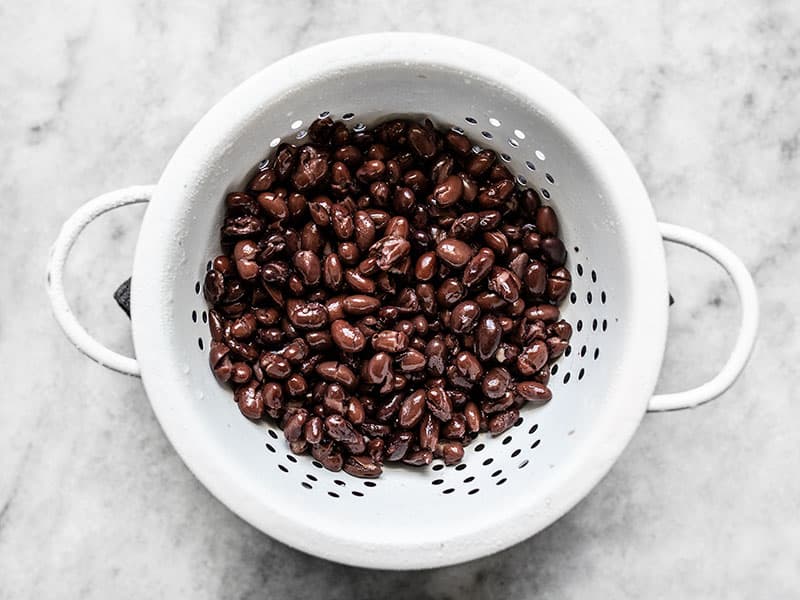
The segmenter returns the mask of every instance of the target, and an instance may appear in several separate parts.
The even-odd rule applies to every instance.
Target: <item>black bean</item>
[[[498,435],[509,429],[516,421],[519,417],[519,411],[516,409],[510,409],[510,410],[496,414],[488,421],[489,431],[494,435]]]
[[[382,461],[398,461],[417,466],[430,464],[434,456],[451,465],[463,459],[465,444],[483,430],[498,434],[514,425],[524,404],[541,405],[550,400],[550,364],[565,352],[573,332],[570,324],[560,318],[559,305],[569,293],[571,279],[556,212],[531,189],[517,190],[514,176],[493,150],[472,151],[473,143],[459,131],[439,132],[428,119],[423,124],[397,118],[354,133],[343,123],[324,116],[308,126],[308,142],[298,146],[282,143],[267,164],[250,179],[245,190],[227,193],[220,237],[224,252],[212,260],[202,289],[211,307],[207,317],[211,340],[208,360],[217,380],[234,388],[234,397],[245,417],[277,419],[293,453],[309,453],[327,469],[366,478],[380,475]]]
[[[358,328],[353,326],[343,319],[337,319],[331,325],[331,335],[334,343],[344,351],[352,353],[361,351],[366,346],[366,339],[364,335]]]
[[[439,258],[447,264],[453,267],[458,268],[464,267],[470,260],[473,255],[473,251],[471,247],[461,240],[454,238],[447,238],[438,243],[436,249],[436,253]]]
[[[380,476],[382,469],[379,464],[376,463],[372,457],[362,455],[360,456],[350,456],[344,461],[343,470],[352,476],[363,478],[375,478]]]
[[[540,245],[542,253],[550,265],[557,266],[563,266],[567,257],[567,252],[563,243],[559,238],[553,237],[549,237],[542,240]]]
[[[519,372],[524,376],[532,376],[547,363],[549,357],[547,345],[538,339],[522,350],[517,359],[516,365]]]
[[[234,398],[242,414],[249,419],[257,420],[261,418],[263,414],[264,408],[263,396],[257,382],[252,381],[236,389]]]
[[[539,233],[545,236],[558,236],[559,226],[558,220],[554,211],[550,206],[540,206],[536,212],[536,226]]]
[[[464,455],[464,449],[462,443],[455,441],[447,441],[437,444],[436,454],[440,456],[446,465],[452,465],[461,461]]]
[[[564,300],[568,294],[571,286],[571,277],[569,271],[561,267],[550,273],[547,279],[546,289],[547,295],[550,301],[558,303]]]
[[[413,440],[413,434],[408,431],[399,431],[391,436],[385,444],[385,453],[387,461],[398,461],[403,459],[408,452],[410,444]]]
[[[463,283],[468,286],[474,285],[487,276],[493,267],[495,262],[495,257],[494,252],[489,248],[485,247],[480,249],[470,261],[464,271],[462,278]]]
[[[398,331],[385,330],[375,334],[372,338],[372,348],[378,352],[396,353],[404,351],[408,347],[409,339],[405,333]]]
[[[438,420],[433,417],[431,413],[425,413],[420,422],[419,431],[419,441],[421,449],[426,449],[432,451],[434,450],[438,441],[440,424]]]
[[[446,207],[454,205],[461,199],[463,192],[463,183],[460,177],[455,175],[450,175],[443,180],[433,191],[433,199],[439,206]]]
[[[538,405],[546,404],[552,397],[552,393],[546,385],[536,381],[521,381],[516,384],[516,393],[528,402]]]
[[[362,252],[368,250],[375,240],[376,236],[376,226],[369,214],[365,211],[357,211],[354,216],[354,227],[356,244]]]

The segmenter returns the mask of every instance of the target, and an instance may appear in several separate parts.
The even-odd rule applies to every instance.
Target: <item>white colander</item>
[[[754,284],[742,263],[719,243],[683,228],[657,223],[641,180],[614,137],[573,95],[529,65],[487,47],[445,37],[403,33],[353,37],[314,47],[279,61],[243,83],[208,112],[179,147],[156,186],[130,188],[101,196],[81,208],[65,225],[53,249],[48,279],[55,316],[71,340],[91,358],[122,373],[140,375],[157,417],[184,462],[215,496],[248,522],[281,541],[312,554],[352,565],[398,569],[442,566],[490,554],[533,535],[568,511],[602,478],[630,440],[645,411],[692,407],[725,391],[743,368],[755,337],[758,310]],[[361,128],[393,115],[429,116],[441,127],[458,127],[483,147],[495,149],[523,185],[533,186],[558,210],[574,285],[562,313],[575,329],[569,350],[552,368],[553,401],[540,408],[524,407],[517,425],[498,437],[483,435],[467,448],[463,463],[449,468],[437,461],[427,469],[387,466],[381,479],[366,481],[327,471],[308,456],[293,456],[276,425],[251,422],[241,416],[229,389],[218,384],[208,366],[209,330],[201,285],[209,260],[218,253],[224,194],[240,189],[257,164],[282,141],[302,142],[309,123],[323,113]],[[666,343],[668,296],[662,238],[698,248],[721,264],[732,277],[742,303],[742,326],[729,361],[714,380],[692,391],[652,397]],[[132,278],[132,329],[137,359],[114,354],[89,336],[68,309],[62,283],[64,261],[83,226],[111,208],[149,200],[137,247]]]

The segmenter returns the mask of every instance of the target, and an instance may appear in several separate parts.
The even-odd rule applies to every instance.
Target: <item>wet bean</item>
[[[449,465],[463,460],[465,445],[481,432],[501,433],[514,425],[524,405],[550,402],[550,367],[568,348],[573,328],[560,317],[559,306],[571,288],[566,249],[553,206],[543,206],[536,190],[517,188],[519,180],[493,150],[476,148],[459,130],[438,131],[432,122],[395,119],[355,131],[327,116],[312,121],[304,142],[282,143],[242,189],[225,194],[220,240],[223,252],[211,261],[201,286],[210,308],[206,317],[210,333],[209,364],[217,380],[231,387],[241,412],[250,419],[269,418],[280,424],[292,453],[310,453],[324,468],[366,478],[380,475],[382,461],[428,466],[435,456]]]

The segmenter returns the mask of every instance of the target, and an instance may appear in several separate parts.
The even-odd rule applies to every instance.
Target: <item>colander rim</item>
[[[381,33],[344,38],[302,50],[266,67],[235,88],[206,113],[185,138],[165,168],[143,222],[135,256],[132,283],[132,326],[134,343],[145,389],[160,425],[187,466],[210,492],[240,517],[280,541],[314,555],[357,566],[392,569],[429,568],[467,561],[502,550],[539,532],[567,512],[591,490],[610,469],[632,437],[641,420],[656,383],[663,357],[667,326],[667,280],[662,243],[647,192],[624,150],[600,120],[570,92],[529,64],[497,50],[471,42],[433,34],[409,33]],[[530,101],[576,142],[597,172],[613,171],[614,202],[621,203],[630,222],[619,230],[628,252],[632,277],[639,282],[627,318],[635,324],[624,343],[624,357],[636,365],[593,428],[585,443],[591,442],[592,452],[577,453],[551,480],[552,498],[546,510],[519,502],[505,510],[501,520],[454,533],[449,539],[413,543],[382,539],[369,544],[355,544],[345,536],[314,528],[274,502],[268,503],[250,482],[232,476],[212,449],[198,441],[187,421],[191,395],[184,384],[170,311],[174,287],[166,258],[176,251],[175,233],[187,220],[185,201],[187,182],[210,166],[204,160],[226,137],[246,123],[263,103],[290,91],[301,81],[332,70],[357,68],[386,63],[412,66],[421,63],[472,74]]]

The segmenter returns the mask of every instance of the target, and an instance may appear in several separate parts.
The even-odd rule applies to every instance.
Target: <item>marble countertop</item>
[[[796,384],[800,351],[796,273],[800,272],[800,13],[792,0],[741,2],[463,2],[159,2],[143,1],[48,3],[7,0],[0,8],[0,232],[3,248],[0,264],[0,359],[5,389],[0,399],[0,598],[284,598],[711,598],[796,597],[800,588],[800,449]],[[113,188],[155,181],[172,152],[197,119],[223,94],[256,70],[293,51],[343,35],[382,30],[439,31],[492,45],[540,67],[579,95],[616,134],[641,173],[659,218],[709,233],[743,257],[760,289],[763,319],[757,348],[743,377],[719,400],[692,411],[649,415],[608,477],[575,509],[540,535],[500,554],[465,565],[432,571],[382,573],[345,567],[304,555],[268,538],[234,516],[194,479],[161,433],[138,379],[117,375],[84,358],[66,340],[52,319],[44,290],[44,264],[60,224],[87,199]],[[670,284],[677,301],[671,310],[670,338],[659,390],[676,390],[708,379],[721,365],[737,328],[738,303],[721,270],[686,250],[668,248]],[[83,323],[105,343],[130,353],[129,322],[110,297],[116,285],[128,275],[142,209],[130,209],[109,215],[89,229],[76,248],[68,269],[70,298]]]

